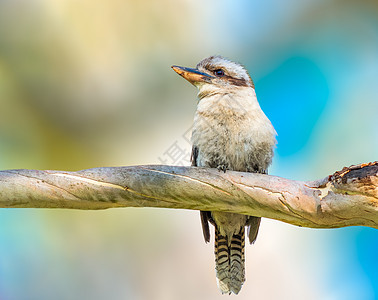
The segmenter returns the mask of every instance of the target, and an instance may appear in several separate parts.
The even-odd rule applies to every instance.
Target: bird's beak
[[[194,85],[197,83],[201,83],[203,82],[210,83],[212,78],[214,78],[214,77],[205,73],[201,72],[197,69],[190,68],[178,66],[172,66],[172,69],[181,76],[187,80]]]

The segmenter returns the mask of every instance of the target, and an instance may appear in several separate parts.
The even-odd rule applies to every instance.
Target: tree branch
[[[333,228],[357,225],[378,228],[378,162],[348,167],[320,180],[308,182],[296,181],[268,175],[228,171],[224,173],[214,169],[190,167],[165,166],[161,165],[102,168],[91,169],[74,172],[27,170],[12,170],[0,171],[0,208],[41,208],[101,209],[119,207],[153,207],[219,211],[231,212],[275,219],[295,225],[316,228]]]

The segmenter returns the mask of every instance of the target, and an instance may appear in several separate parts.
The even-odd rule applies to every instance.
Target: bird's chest
[[[197,162],[198,166],[215,167],[223,166],[231,170],[245,171],[250,157],[250,153],[258,142],[251,134],[253,130],[253,123],[247,116],[233,113],[225,114],[215,114],[197,113],[195,120],[193,129],[192,142],[198,149],[198,158]]]

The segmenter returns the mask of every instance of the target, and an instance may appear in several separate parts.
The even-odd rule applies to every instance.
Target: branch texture
[[[83,209],[100,209],[120,207],[152,207],[220,211],[231,212],[275,219],[295,225],[316,228],[334,228],[357,225],[378,228],[378,162],[347,167],[321,180],[308,182],[296,181],[268,175],[230,171],[223,173],[216,169],[155,165],[88,169],[75,172],[26,170],[12,170],[0,171],[0,208],[18,207],[23,208],[60,208]]]

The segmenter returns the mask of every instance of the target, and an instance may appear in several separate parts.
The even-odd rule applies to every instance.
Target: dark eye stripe
[[[242,86],[246,87],[249,86],[248,82],[244,79],[235,78],[229,77],[227,77],[228,82],[232,84],[233,85],[238,86]],[[254,88],[254,86],[253,81],[251,86]]]

